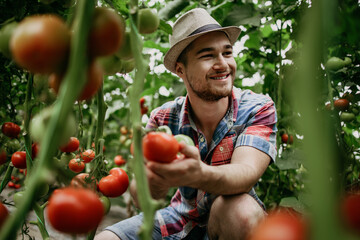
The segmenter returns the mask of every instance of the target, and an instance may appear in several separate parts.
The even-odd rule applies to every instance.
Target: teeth
[[[213,77],[213,79],[218,80],[224,79],[228,76],[225,76],[221,77]]]

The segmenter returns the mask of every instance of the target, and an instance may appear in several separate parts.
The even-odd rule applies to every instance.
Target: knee
[[[105,230],[105,231],[100,232],[99,234],[95,236],[94,240],[121,240],[117,235],[110,231]]]
[[[254,198],[247,194],[240,194],[242,195],[226,196],[220,196],[216,198],[211,208],[208,224],[208,231],[210,239],[244,239],[251,230],[257,225],[258,221],[264,217],[265,213],[261,206],[258,204]]]

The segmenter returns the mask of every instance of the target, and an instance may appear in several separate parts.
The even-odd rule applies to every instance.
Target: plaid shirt
[[[173,101],[166,103],[152,112],[147,128],[157,128],[158,126],[165,125],[169,126],[174,135],[183,134],[190,136],[194,141],[200,152],[202,161],[213,166],[225,164],[229,164],[231,159],[232,154],[235,148],[241,146],[251,146],[269,155],[274,162],[276,155],[276,122],[277,120],[275,107],[273,101],[268,97],[264,95],[254,93],[249,90],[241,90],[234,87],[233,89],[231,106],[215,130],[211,143],[207,144],[203,134],[195,125],[189,114],[191,107],[187,97],[178,97]],[[211,204],[216,196],[197,189],[186,187],[179,187],[177,191],[173,197],[169,206],[156,212],[156,217],[159,222],[163,239],[182,239],[197,225],[202,226],[206,225]]]

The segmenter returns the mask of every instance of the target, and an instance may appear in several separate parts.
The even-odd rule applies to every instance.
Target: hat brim
[[[178,42],[168,50],[164,57],[164,64],[166,68],[170,71],[176,74],[175,65],[179,56],[186,47],[193,41],[199,37],[203,35],[211,32],[220,31],[225,32],[229,38],[231,44],[233,45],[237,40],[241,32],[240,27],[231,26],[227,27],[224,27],[210,30],[189,36]]]

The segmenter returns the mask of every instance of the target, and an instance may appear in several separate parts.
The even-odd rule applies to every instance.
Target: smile
[[[230,74],[226,74],[226,75],[214,77],[210,77],[211,79],[216,80],[223,80],[227,78]]]

